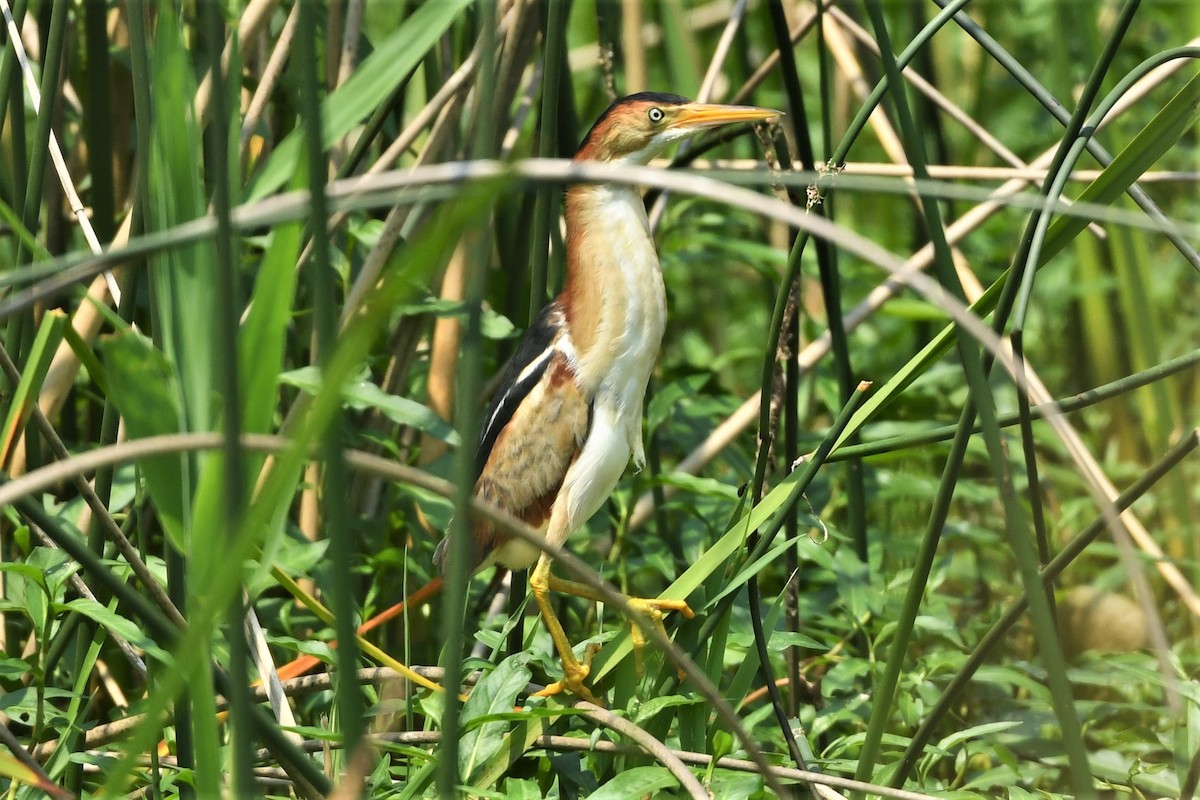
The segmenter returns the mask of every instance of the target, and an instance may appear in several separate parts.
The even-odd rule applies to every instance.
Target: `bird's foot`
[[[563,660],[563,678],[548,685],[533,695],[540,697],[551,697],[566,692],[573,694],[583,700],[599,706],[604,706],[603,701],[595,697],[589,689],[583,683],[590,673],[590,665],[573,659],[569,661]]]
[[[647,616],[663,636],[668,637],[663,621],[665,612],[674,611],[689,619],[694,618],[695,614],[684,600],[655,598],[630,598],[626,598],[633,609]],[[639,625],[631,621],[631,641],[634,651],[636,668],[639,678],[643,673],[642,652],[646,644],[646,638],[645,633]]]

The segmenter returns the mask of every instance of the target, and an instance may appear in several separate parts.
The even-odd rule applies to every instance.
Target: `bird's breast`
[[[641,396],[658,353],[665,325],[666,305],[662,275],[640,195],[631,189],[593,186],[582,199],[568,197],[568,260],[569,276],[566,302],[570,334],[578,353],[576,367],[582,385],[594,391]]]
[[[630,188],[593,186],[568,198],[567,210],[569,279],[565,302],[571,339],[577,353],[574,366],[581,387],[597,407],[608,409],[621,423],[632,452],[641,461],[641,408],[648,381],[658,354],[665,326],[666,298],[659,264],[640,195]]]

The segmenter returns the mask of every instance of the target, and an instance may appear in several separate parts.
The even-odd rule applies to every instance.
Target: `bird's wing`
[[[487,412],[483,419],[476,454],[476,479],[481,474],[500,434],[511,419],[521,403],[542,378],[555,352],[555,341],[559,333],[561,313],[553,302],[540,312],[522,338],[517,350],[502,376]]]
[[[586,438],[592,409],[576,384],[569,360],[562,310],[553,303],[540,313],[522,340],[502,379],[483,421],[476,457],[476,496],[539,528],[549,514],[567,471]],[[473,527],[470,564],[476,569],[492,552],[509,538],[481,519]],[[442,540],[434,557],[439,569],[444,568],[446,540]],[[525,557],[510,557],[500,552],[499,562],[512,566]]]

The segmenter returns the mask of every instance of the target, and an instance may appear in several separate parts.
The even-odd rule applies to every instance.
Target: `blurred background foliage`
[[[695,797],[674,766],[646,741],[682,753],[694,776],[717,798],[849,794],[846,785],[814,789],[786,768],[768,780],[752,744],[773,764],[904,788],[923,797],[1190,797],[1200,777],[1197,441],[1200,6],[1188,0],[1022,0],[955,4],[963,15],[934,30],[929,25],[947,3],[807,0],[0,0],[0,761],[9,796]],[[616,96],[646,89],[779,108],[789,115],[776,130],[700,141],[679,155],[688,167],[833,220],[835,247],[853,233],[922,268],[1007,334],[1016,328],[1031,370],[1066,408],[1084,455],[1025,409],[1001,367],[972,382],[977,348],[928,350],[950,320],[946,302],[909,289],[886,288],[880,264],[841,251],[836,257],[716,190],[649,194],[671,315],[646,407],[650,468],[629,473],[570,549],[620,590],[650,596],[674,585],[700,614],[667,621],[678,645],[737,713],[734,727],[652,646],[640,671],[628,655],[627,625],[618,613],[577,599],[561,601],[572,639],[599,649],[596,685],[618,716],[529,698],[558,669],[547,634],[521,601],[523,576],[474,578],[469,597],[442,598],[432,548],[450,523],[466,431],[536,310],[562,287],[561,182],[497,176],[476,164],[442,176],[420,170],[473,159],[569,158],[590,124]],[[1079,103],[1083,113],[1147,60],[1189,46],[1137,83],[1112,115],[1075,120],[1108,154],[1052,160],[1077,141],[1063,136]],[[913,47],[903,95],[891,92],[859,129],[867,94],[890,71],[877,54]],[[1053,253],[1031,255],[1032,221],[1055,192],[1091,203],[1053,211]],[[1019,324],[995,305],[1014,277],[1041,266],[1022,301]],[[748,558],[746,517],[783,532],[765,558]],[[444,668],[478,681],[463,706],[437,689]],[[989,408],[1005,425],[951,442],[955,426]],[[771,672],[761,671],[749,609],[765,616]],[[1039,566],[1056,578],[1026,616],[1022,603]],[[800,486],[795,458],[838,438]],[[407,680],[398,659],[435,683]]]

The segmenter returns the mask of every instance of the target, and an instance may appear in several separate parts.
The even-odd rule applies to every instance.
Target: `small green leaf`
[[[717,769],[709,786],[712,797],[724,800],[757,800],[776,796],[772,793],[763,793],[763,779],[741,772],[733,772],[729,770]]]
[[[695,374],[684,379],[670,383],[654,391],[646,407],[646,424],[648,430],[653,431],[660,427],[671,414],[677,405],[682,406],[683,399],[691,399],[696,397],[701,389],[710,379],[710,374]]]
[[[829,649],[829,645],[803,633],[791,631],[783,631],[772,634],[768,649],[774,652],[782,652],[788,649],[798,647],[824,652]]]
[[[431,295],[420,302],[403,306],[396,309],[402,314],[430,314],[436,317],[458,317],[465,318],[467,313],[467,304],[463,301],[440,298]],[[506,339],[517,335],[517,328],[508,318],[486,305],[482,310],[480,321],[480,329],[483,336],[488,339]]]
[[[1019,720],[1007,720],[976,725],[966,729],[957,731],[945,737],[938,743],[938,747],[947,750],[972,739],[980,738],[1019,726],[1023,723]]]
[[[10,680],[23,677],[30,674],[32,670],[31,665],[22,659],[9,657],[0,657],[0,680]]]
[[[44,576],[41,569],[35,566],[22,562],[0,562],[0,572],[6,572],[24,576],[32,583],[45,590]]]
[[[665,485],[679,489],[689,494],[733,502],[737,501],[738,491],[737,487],[725,481],[686,474],[682,472],[671,471],[662,475],[660,480]]]
[[[648,721],[665,709],[679,706],[699,704],[703,700],[698,696],[669,695],[652,698],[638,707],[634,720],[637,724],[642,724]]]
[[[137,624],[95,601],[88,598],[77,598],[63,604],[55,604],[53,608],[69,610],[87,617],[111,632],[162,661],[169,661],[169,655],[156,644]]]
[[[69,700],[74,696],[70,691],[48,686],[43,688],[25,687],[0,695],[0,711],[24,725],[31,725],[36,721],[39,705],[46,718],[46,722],[52,725],[59,725],[66,719],[57,708],[48,701]]]
[[[312,656],[327,664],[335,664],[335,657],[332,649],[327,642],[313,639],[299,639],[288,636],[268,636],[269,641],[273,644],[290,647],[303,654]]]
[[[32,551],[25,562],[41,572],[42,578],[40,582],[47,592],[49,597],[56,599],[60,597],[62,588],[71,575],[79,570],[79,565],[72,561],[68,555],[60,549],[56,548],[40,546]]]
[[[541,800],[544,795],[535,780],[510,778],[504,781],[504,796],[510,800]]]
[[[356,409],[373,408],[397,423],[412,427],[454,446],[459,444],[458,434],[448,423],[427,407],[410,399],[389,394],[367,380],[360,380],[346,384],[341,394],[347,404]],[[313,365],[284,373],[278,377],[282,383],[294,386],[311,395],[316,395],[320,390],[322,383],[319,369]]]

